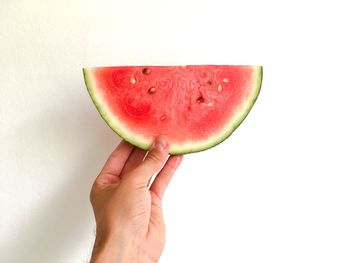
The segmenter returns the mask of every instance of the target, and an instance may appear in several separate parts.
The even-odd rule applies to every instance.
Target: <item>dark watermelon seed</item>
[[[154,87],[150,87],[148,91],[149,94],[154,94],[156,92],[156,88]]]
[[[144,68],[142,71],[143,74],[148,75],[151,73],[151,69],[149,68]]]
[[[208,85],[212,85],[214,83],[212,81],[208,81],[207,83]]]
[[[197,98],[197,103],[204,103],[204,99],[203,96],[201,96]]]

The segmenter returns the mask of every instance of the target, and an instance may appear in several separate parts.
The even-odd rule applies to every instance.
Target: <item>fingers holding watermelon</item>
[[[110,184],[119,182],[120,178],[119,177],[127,160],[135,147],[125,141],[122,141],[118,146],[111,154],[101,171],[100,175],[97,177],[96,181],[98,181],[98,183],[105,184]]]
[[[151,148],[142,164],[136,169],[136,172],[142,171],[141,175],[139,177],[140,181],[141,181],[146,185],[147,185],[150,179],[156,172],[160,171],[164,164],[168,156],[169,146],[169,140],[164,136],[159,136],[153,143],[151,147]]]
[[[162,200],[164,194],[166,189],[176,170],[180,164],[183,158],[183,156],[179,155],[175,156],[170,156],[164,166],[155,179],[150,189],[154,194],[156,194],[159,199]]]
[[[122,176],[128,173],[134,169],[139,166],[144,159],[147,152],[147,151],[136,147],[135,148],[130,155],[122,171]]]

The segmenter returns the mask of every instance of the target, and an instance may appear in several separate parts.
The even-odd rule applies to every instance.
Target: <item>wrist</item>
[[[119,250],[120,251],[111,252],[107,250],[94,250],[92,256],[90,263],[156,263],[157,261],[152,259],[148,256],[144,254],[137,253]]]
[[[101,239],[96,236],[95,244],[94,246],[90,263],[151,263],[156,263],[157,261],[150,258],[147,254],[142,252],[139,246],[134,242],[130,240],[124,239]]]
[[[135,253],[133,250],[131,245],[126,243],[124,239],[118,238],[114,239],[108,238],[104,238],[97,235],[92,253],[91,263],[112,263],[116,262],[121,263],[128,262],[132,262],[131,259],[132,255]]]

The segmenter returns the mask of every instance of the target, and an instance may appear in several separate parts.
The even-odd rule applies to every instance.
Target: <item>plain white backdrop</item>
[[[120,140],[107,126],[96,111],[85,89],[81,68],[87,66],[161,64],[256,64],[265,66],[261,95],[247,119],[229,139],[214,149],[187,156],[168,189],[164,202],[167,231],[167,243],[161,259],[162,263],[195,262],[276,262],[350,262],[350,125],[350,66],[349,13],[346,1],[297,1],[151,0],[50,1],[36,0],[0,0],[0,263],[55,263],[88,262],[94,237],[94,221],[88,198],[91,184],[109,154]]]

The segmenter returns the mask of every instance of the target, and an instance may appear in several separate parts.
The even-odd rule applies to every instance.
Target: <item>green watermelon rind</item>
[[[250,95],[248,95],[246,100],[242,102],[239,112],[233,115],[232,119],[228,122],[218,135],[214,135],[210,138],[203,141],[191,142],[191,141],[177,145],[172,143],[168,154],[175,155],[188,154],[203,151],[209,149],[223,142],[237,129],[247,116],[255,103],[260,93],[263,75],[263,70],[262,66],[252,66],[255,70],[255,75],[253,78],[253,84]],[[101,116],[112,130],[125,140],[133,145],[145,150],[149,149],[152,143],[149,138],[144,138],[139,134],[135,135],[132,131],[128,130],[109,109],[99,92],[97,87],[94,82],[92,72],[93,68],[83,68],[84,79],[89,94],[96,108]]]

